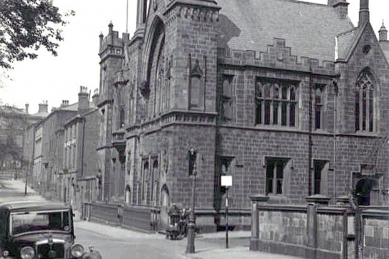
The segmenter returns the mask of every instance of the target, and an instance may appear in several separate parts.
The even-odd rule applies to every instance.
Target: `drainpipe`
[[[309,110],[308,137],[308,196],[312,196],[312,169],[311,171],[312,165],[312,116],[312,98],[313,78],[313,72],[312,67],[310,67],[309,84]]]
[[[336,189],[336,150],[337,148],[336,143],[337,139],[336,135],[337,119],[337,101],[338,89],[338,85],[336,81],[333,81],[334,91],[334,100],[333,98],[334,104],[334,111],[333,136],[333,162],[334,160],[333,169],[333,177],[334,195],[334,199],[336,199],[336,194],[337,196]]]
[[[81,174],[80,174],[83,178],[84,172],[84,166],[83,168],[84,162],[84,154],[85,150],[84,152],[85,147],[84,149],[85,143],[85,131],[86,119],[87,118],[83,117],[83,124],[82,135],[81,152]]]

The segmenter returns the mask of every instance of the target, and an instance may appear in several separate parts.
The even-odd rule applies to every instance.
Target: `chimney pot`
[[[111,21],[108,26],[109,28],[109,34],[111,34],[113,30],[113,26],[112,21]]]

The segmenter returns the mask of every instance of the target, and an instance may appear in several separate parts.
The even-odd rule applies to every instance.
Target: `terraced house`
[[[353,189],[358,195],[360,204],[378,205],[387,203],[385,191],[389,189],[388,173],[389,47],[384,24],[377,37],[369,21],[369,0],[360,0],[360,16],[358,25],[353,25],[348,16],[348,3],[344,0],[328,0],[328,5],[290,0],[156,0],[152,1],[138,0],[137,29],[132,37],[125,32],[121,35],[109,24],[108,35],[100,35],[100,85],[97,106],[100,113],[100,137],[97,149],[102,190],[101,200],[107,202],[94,204],[94,217],[102,219],[110,217],[116,219],[116,205],[123,206],[123,223],[135,227],[148,229],[150,218],[156,228],[164,228],[167,221],[167,208],[173,202],[184,207],[190,206],[193,177],[188,174],[188,149],[197,149],[196,204],[197,223],[205,229],[214,230],[225,222],[220,214],[224,207],[225,188],[221,184],[221,174],[232,175],[233,186],[229,188],[231,219],[234,226],[250,225],[250,196],[256,194],[268,195],[270,203],[303,204],[307,196],[318,194],[328,197],[334,202],[336,197],[346,195]]]

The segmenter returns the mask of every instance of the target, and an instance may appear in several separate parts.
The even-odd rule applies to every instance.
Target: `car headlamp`
[[[9,255],[9,251],[8,250],[4,250],[2,253],[3,258],[4,257],[7,257]]]
[[[22,259],[33,259],[35,255],[35,252],[33,248],[29,246],[26,246],[22,248],[20,252],[20,255]]]
[[[84,249],[82,245],[78,244],[73,244],[71,248],[71,252],[72,256],[78,258],[82,257],[84,253]]]

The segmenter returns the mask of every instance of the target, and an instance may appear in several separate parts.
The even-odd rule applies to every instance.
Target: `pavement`
[[[250,231],[230,231],[228,235],[229,237],[229,248],[225,248],[225,232],[207,233],[198,234],[195,239],[195,253],[191,254],[182,252],[174,256],[175,259],[255,259],[259,258],[264,259],[301,259],[301,257],[297,257],[285,255],[275,254],[249,250]],[[115,238],[158,239],[165,239],[165,236],[156,234],[139,232],[115,226],[111,226],[98,223],[80,220],[78,211],[75,211],[75,227],[84,229],[89,231],[103,233],[108,236]],[[25,183],[20,180],[4,180],[0,179],[0,202],[24,199],[39,201],[47,200],[42,197],[34,190],[28,187],[27,190],[27,195],[25,195]],[[12,191],[18,194],[5,198],[4,193]],[[180,241],[186,243],[186,239]]]

